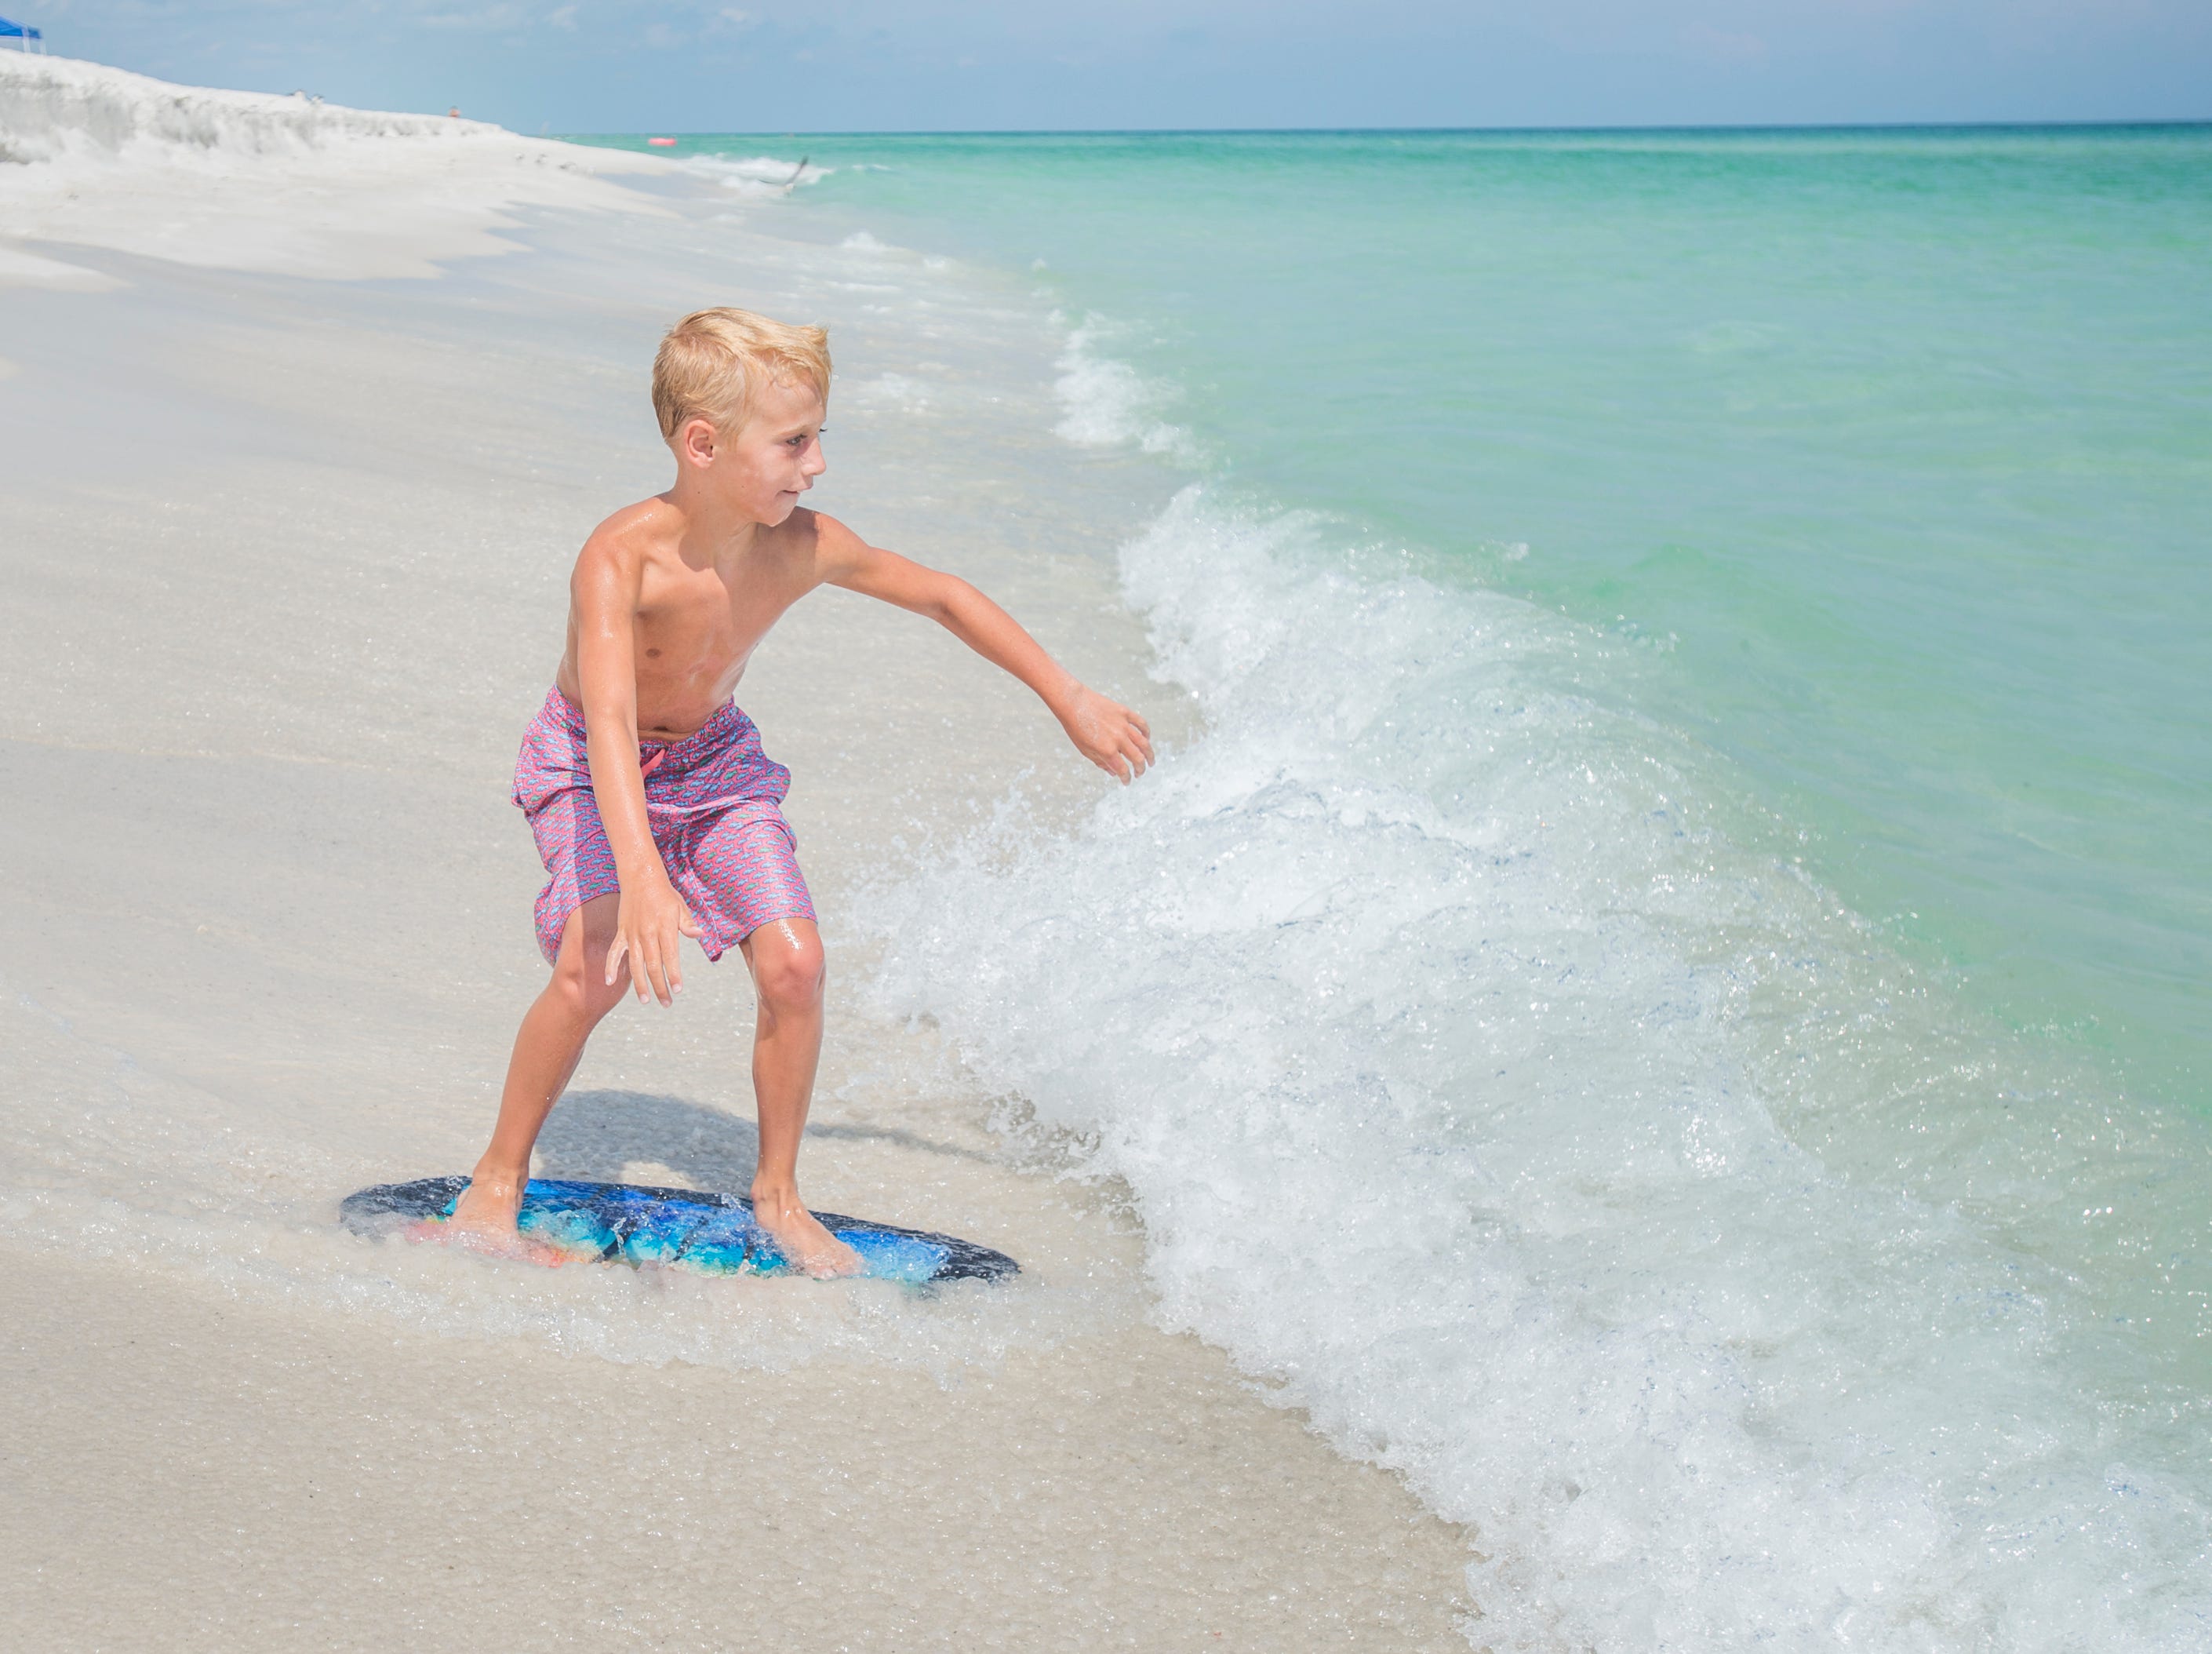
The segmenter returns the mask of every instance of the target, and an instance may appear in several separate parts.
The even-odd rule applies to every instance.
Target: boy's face
[[[826,466],[819,440],[825,412],[822,400],[807,384],[780,384],[767,388],[742,428],[720,433],[704,418],[690,421],[679,434],[678,458],[720,501],[755,521],[771,527],[784,522]]]

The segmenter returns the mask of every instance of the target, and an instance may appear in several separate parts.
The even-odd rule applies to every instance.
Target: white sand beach
[[[1018,1283],[940,1291],[508,1265],[342,1231],[336,1202],[362,1184],[467,1169],[487,1129],[513,1025],[541,976],[529,919],[540,869],[507,789],[515,744],[556,664],[568,561],[595,520],[666,481],[645,385],[658,330],[688,307],[730,301],[830,325],[840,372],[821,503],[883,543],[975,578],[1093,684],[1143,707],[1171,746],[1192,715],[1156,683],[1108,555],[1173,490],[1142,459],[1078,450],[1053,435],[1055,336],[1032,296],[992,277],[885,248],[811,244],[790,216],[647,159],[523,138],[473,124],[175,88],[66,59],[0,59],[0,1620],[26,1648],[380,1649],[487,1635],[505,1647],[1438,1650],[1468,1646],[1470,1533],[1428,1515],[1390,1475],[1345,1459],[1196,1340],[1154,1329],[1140,1234],[1111,1187],[1075,1181],[933,1037],[874,1006],[869,903],[1022,792],[1047,827],[1103,787],[1024,692],[921,621],[831,592],[807,603],[760,652],[740,696],[796,780],[788,806],[831,946],[832,1027],[803,1175],[817,1206],[969,1236],[1023,1260]],[[736,962],[696,970],[677,1010],[626,1008],[602,1031],[540,1146],[543,1172],[742,1189],[750,1171],[750,988]]]

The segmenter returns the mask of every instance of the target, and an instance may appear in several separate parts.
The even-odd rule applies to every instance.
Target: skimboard
[[[526,1187],[518,1225],[524,1233],[575,1259],[674,1268],[707,1274],[777,1275],[799,1273],[755,1219],[750,1201],[744,1197],[696,1190],[560,1179],[531,1179]],[[956,1237],[817,1212],[823,1225],[860,1256],[866,1277],[910,1282],[1002,1279],[1019,1273],[1016,1261],[1000,1252]],[[340,1205],[340,1220],[355,1232],[376,1237],[449,1216],[469,1178],[453,1175],[372,1187],[349,1195]]]

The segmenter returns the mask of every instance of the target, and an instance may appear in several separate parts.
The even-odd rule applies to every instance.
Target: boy
[[[794,1174],[822,1039],[823,958],[811,903],[780,806],[790,781],[731,697],[751,653],[784,611],[819,585],[834,583],[929,617],[1040,695],[1082,755],[1127,783],[1153,759],[1145,719],[1082,686],[1000,607],[965,582],[867,544],[836,520],[799,505],[826,465],[819,444],[831,371],[825,332],[723,307],[687,315],[664,337],[653,368],[653,404],[678,470],[671,490],[616,514],[592,532],[573,572],[566,646],[554,686],[525,736],[514,800],[526,812],[550,878],[536,907],[538,936],[554,976],[522,1019],[492,1137],[448,1225],[458,1239],[495,1250],[535,1253],[518,1237],[515,1219],[536,1135],[580,1061],[588,1035],[628,988],[666,1006],[681,992],[680,938],[698,939],[711,960],[735,944],[753,975],[758,1001],[753,1066],[760,1143],[751,1194],[757,1219],[792,1261],[816,1277],[854,1273],[860,1263],[802,1205]]]

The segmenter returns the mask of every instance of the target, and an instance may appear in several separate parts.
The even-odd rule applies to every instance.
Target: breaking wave
[[[1476,1530],[1474,1641],[1494,1647],[2202,1648],[2212,1627],[2212,1517],[2198,1300],[2186,1268],[2212,1179],[2203,1131],[2127,1103],[2102,1076],[1990,1027],[1912,970],[1796,863],[1794,841],[1714,755],[1637,713],[1637,648],[1516,598],[1437,584],[1322,519],[1242,505],[1194,485],[1121,555],[1127,595],[1150,618],[1161,672],[1197,696],[1207,733],[1061,840],[1007,828],[890,896],[882,990],[893,1008],[937,1019],[982,1081],[1015,1096],[1079,1171],[1123,1179],[1143,1215],[1161,1319],[1222,1345],[1347,1452],[1395,1468],[1437,1511]]]

